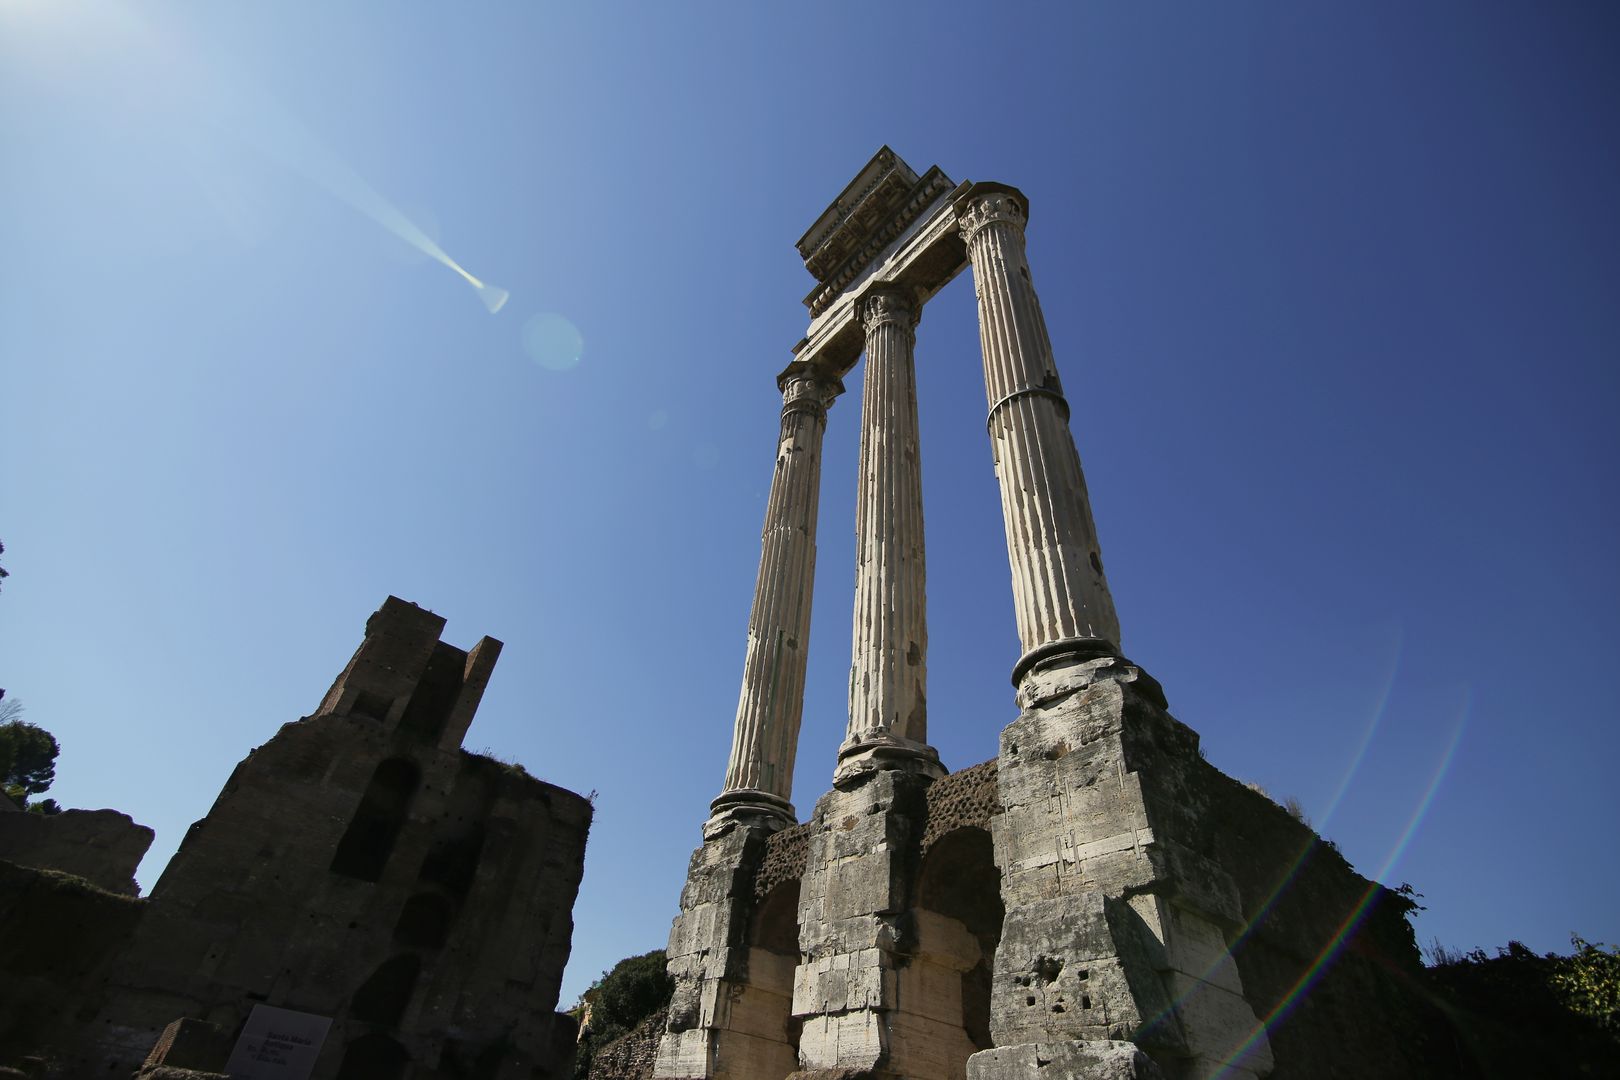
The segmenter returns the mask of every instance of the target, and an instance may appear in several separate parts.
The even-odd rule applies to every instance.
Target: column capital
[[[879,282],[869,287],[856,301],[855,310],[865,331],[870,334],[879,326],[886,324],[897,324],[909,332],[914,330],[920,318],[921,305],[917,300],[915,289],[886,282]]]
[[[973,236],[984,226],[999,222],[1011,224],[1021,231],[1026,226],[1029,214],[1029,201],[1017,188],[993,182],[982,182],[971,185],[968,190],[954,201],[953,208],[957,216],[960,233],[965,242],[971,243]]]
[[[777,384],[783,395],[783,411],[809,411],[823,416],[845,388],[841,380],[802,362],[795,361],[777,377]]]

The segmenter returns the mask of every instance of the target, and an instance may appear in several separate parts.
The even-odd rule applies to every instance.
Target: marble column
[[[815,560],[822,443],[828,408],[843,388],[841,382],[795,363],[779,379],[783,400],[777,457],[762,533],[762,554],[750,618],[744,672],[724,790],[713,802],[711,823],[745,817],[771,824],[793,824],[796,820],[790,797],[803,702]]]
[[[865,332],[865,363],[856,528],[857,542],[849,721],[835,781],[878,768],[894,768],[942,774],[936,752],[926,743],[926,622],[924,533],[913,351],[920,304],[911,291],[880,283],[857,300],[856,310]]]
[[[975,183],[954,205],[973,271],[989,409],[988,426],[1001,495],[1018,630],[1023,653],[1012,674],[1015,684],[1039,661],[1062,654],[1092,656],[1118,653],[1120,629],[1104,573],[1085,481],[1069,425],[1069,413],[1025,254],[1026,199],[1016,189],[997,184]]]

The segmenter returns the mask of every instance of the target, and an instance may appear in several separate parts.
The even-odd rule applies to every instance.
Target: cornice
[[[950,192],[956,186],[936,166],[929,169],[912,188],[909,195],[887,219],[870,233],[865,241],[828,277],[806,297],[805,302],[813,318],[825,312],[848,284],[856,278],[884,249],[921,216],[922,212],[940,195]]]

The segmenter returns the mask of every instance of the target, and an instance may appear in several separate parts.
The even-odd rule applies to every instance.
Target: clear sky
[[[496,636],[507,645],[469,740],[572,790],[599,793],[564,1004],[618,957],[661,946],[729,748],[780,404],[773,381],[807,324],[808,277],[791,245],[880,144],[959,179],[1011,182],[1032,200],[1028,250],[1066,386],[1128,654],[1156,676],[1219,768],[1300,803],[1360,871],[1426,894],[1417,934],[1455,948],[1620,939],[1615,652],[1620,645],[1620,138],[1620,9],[1608,4],[510,4],[0,2],[0,535],[12,575],[0,596],[0,682],[64,745],[53,795],[66,805],[121,808],[159,833],[139,876],[147,887],[245,752],[315,706],[390,592],[445,615],[453,644]],[[970,286],[965,274],[927,307],[917,341],[929,566],[931,737],[953,769],[988,759],[1015,711],[1006,677],[1017,654]],[[809,688],[794,799],[804,815],[827,788],[846,713],[860,368],[829,418]],[[407,242],[432,239],[469,274],[512,294],[494,316],[459,276]]]

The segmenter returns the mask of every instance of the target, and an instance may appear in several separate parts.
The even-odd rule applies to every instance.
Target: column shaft
[[[1018,630],[1024,654],[1014,678],[1041,654],[1072,648],[1092,652],[1116,652],[1120,628],[1104,574],[1090,504],[1046,327],[1025,256],[1025,208],[1020,197],[988,184],[989,192],[970,192],[956,205],[974,276],[990,418],[987,423],[1000,487]]]
[[[847,761],[876,749],[879,757],[938,758],[926,745],[926,621],[924,536],[914,364],[914,330],[917,320],[917,302],[908,292],[883,289],[867,295],[857,306],[867,336],[857,506],[856,590],[853,619],[849,727],[841,756]]]
[[[837,380],[792,370],[782,378],[783,404],[777,457],[762,534],[762,553],[749,625],[744,671],[724,789],[713,809],[744,808],[791,820],[791,786],[802,711],[816,551],[815,539],[819,496],[821,451],[827,409],[843,387]]]

